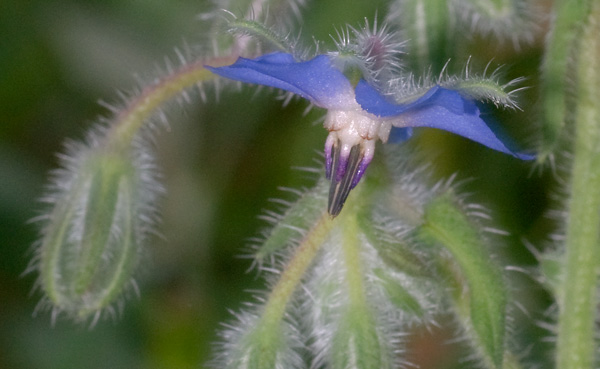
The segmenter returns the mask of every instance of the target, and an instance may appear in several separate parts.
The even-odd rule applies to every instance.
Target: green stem
[[[597,37],[600,33],[600,3],[596,1],[581,36],[577,63],[576,92],[577,103],[575,115],[576,132],[575,143],[575,153],[572,174],[571,192],[566,239],[566,270],[559,298],[560,311],[558,329],[557,354],[557,369],[581,369],[594,367],[595,345],[594,339],[597,302],[598,275],[600,266],[600,173],[600,112],[597,105],[600,100],[600,41]]]
[[[538,157],[538,162],[543,162],[553,154],[560,142],[561,134],[564,127],[567,106],[566,97],[567,91],[568,63],[573,44],[576,40],[577,27],[587,13],[588,7],[583,4],[587,1],[579,0],[556,0],[554,6],[555,19],[548,40],[541,72],[543,77],[541,85],[543,125],[542,130],[542,143]]]
[[[310,265],[323,244],[331,229],[333,224],[333,219],[327,214],[323,214],[298,247],[295,254],[286,267],[278,282],[273,289],[270,295],[262,316],[262,325],[274,328],[279,326],[285,312],[288,303],[293,293]]]
[[[399,16],[404,31],[411,40],[410,44],[412,49],[408,56],[412,58],[412,63],[415,70],[424,73],[431,68],[434,74],[439,73],[447,60],[448,56],[447,52],[450,51],[448,33],[449,29],[448,8],[447,0],[417,0],[403,2]]]
[[[333,224],[333,219],[327,214],[322,214],[296,249],[294,254],[286,266],[270,294],[260,318],[247,334],[239,352],[233,355],[233,359],[228,363],[227,368],[253,368],[257,369],[281,367],[283,358],[289,349],[284,329],[284,318],[289,302],[309,267],[313,261],[328,235]]]
[[[109,143],[118,148],[128,148],[133,138],[145,122],[155,111],[158,107],[171,98],[185,89],[207,80],[214,78],[213,74],[203,66],[208,64],[212,66],[219,66],[231,64],[236,60],[235,54],[230,56],[208,60],[198,60],[193,63],[184,65],[173,73],[168,75],[156,82],[144,88],[138,97],[132,100],[125,109],[118,114],[115,120],[113,127],[109,133]]]

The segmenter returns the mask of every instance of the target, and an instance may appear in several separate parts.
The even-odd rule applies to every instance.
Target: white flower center
[[[376,140],[381,139],[384,143],[388,139],[392,126],[391,121],[379,118],[364,111],[356,104],[355,109],[341,110],[328,110],[324,125],[330,132],[325,143],[326,177],[331,180],[328,210],[332,216],[338,215],[351,189],[357,185],[374,155]]]
[[[330,131],[327,141],[326,147],[332,147],[334,143],[338,141],[341,145],[341,156],[347,156],[353,146],[360,145],[366,158],[370,161],[373,157],[376,140],[379,139],[385,143],[389,136],[392,126],[391,121],[381,119],[358,108],[354,110],[329,110],[324,123],[324,127]]]
[[[336,132],[336,134],[343,144],[347,144],[353,146],[364,140],[373,140],[380,139],[385,143],[389,136],[392,126],[391,121],[382,119],[368,113],[359,108],[355,110],[329,110],[325,120],[324,127],[331,132]]]

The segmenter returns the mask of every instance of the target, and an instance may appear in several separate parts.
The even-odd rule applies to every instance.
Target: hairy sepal
[[[446,257],[442,255],[439,259],[441,273],[446,276],[452,292],[450,294],[455,311],[462,322],[473,346],[477,349],[485,366],[489,368],[502,368],[505,346],[507,291],[501,271],[490,256],[485,246],[486,242],[476,227],[461,209],[453,192],[446,192],[430,202],[425,208],[424,223],[421,230],[422,237],[425,242],[437,244],[450,254]]]

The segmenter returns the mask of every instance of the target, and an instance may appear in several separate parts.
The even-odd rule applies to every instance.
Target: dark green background
[[[316,176],[293,167],[319,167],[326,132],[316,122],[324,113],[317,109],[303,117],[306,102],[295,100],[283,109],[274,92],[245,87],[239,92],[229,88],[220,94],[218,103],[209,87],[207,103],[192,93],[192,103],[169,107],[170,129],[162,129],[157,140],[158,159],[167,191],[161,202],[163,221],[160,231],[165,238],[153,238],[149,245],[138,276],[142,295],[128,300],[120,318],[101,320],[93,330],[60,318],[53,327],[48,311],[33,315],[41,294],[32,290],[37,275],[22,275],[32,255],[31,248],[37,237],[37,226],[28,222],[43,208],[37,199],[43,195],[48,172],[57,166],[56,154],[66,138],[80,139],[99,117],[110,115],[97,101],[119,102],[116,91],[128,92],[140,85],[135,77],[148,81],[165,65],[164,56],[175,60],[174,48],[204,42],[207,26],[195,16],[211,8],[208,1],[75,1],[0,1],[0,368],[192,368],[207,360],[219,323],[231,317],[227,309],[237,309],[252,296],[244,290],[263,286],[255,271],[248,271],[252,261],[238,257],[267,224],[256,217],[266,209],[278,209],[268,198],[294,198],[288,193],[277,190],[279,186],[298,188],[311,185]],[[513,232],[500,251],[511,264],[528,265],[534,261],[520,240],[540,242],[549,226],[541,215],[547,201],[546,175],[530,175],[531,165],[446,134],[427,132],[420,137],[417,145],[439,179],[458,171],[458,179],[473,179],[460,187],[472,194],[470,199],[491,208],[500,227]],[[523,46],[518,55],[507,45],[459,35],[484,62],[494,58],[496,64],[506,63],[509,77],[526,75],[531,89],[522,94],[523,112],[503,112],[499,117],[521,143],[535,138],[535,88],[541,41]],[[308,41],[311,35],[332,45],[328,35],[345,24],[360,25],[365,17],[384,14],[386,1],[327,1],[314,1],[305,12],[301,30]],[[527,276],[518,280],[520,294],[530,295]]]

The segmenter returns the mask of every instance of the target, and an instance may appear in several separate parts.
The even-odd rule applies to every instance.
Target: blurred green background
[[[305,102],[293,100],[285,109],[270,91],[245,87],[239,92],[224,90],[217,100],[210,90],[206,104],[194,93],[192,103],[168,108],[170,128],[161,130],[155,146],[167,193],[161,200],[162,215],[161,235],[150,242],[138,277],[142,296],[129,298],[119,318],[101,320],[93,330],[61,318],[52,326],[49,312],[33,313],[41,295],[32,289],[37,275],[24,275],[38,231],[29,220],[38,216],[48,172],[57,166],[56,155],[66,138],[80,139],[99,117],[110,115],[97,101],[119,102],[117,91],[128,92],[138,86],[137,78],[148,80],[165,66],[164,57],[175,59],[174,47],[205,43],[207,26],[196,16],[213,8],[211,2],[199,0],[75,1],[12,0],[0,1],[0,368],[195,368],[208,359],[218,325],[252,296],[246,290],[263,286],[249,259],[238,257],[267,224],[256,217],[266,209],[279,209],[269,198],[293,199],[292,195],[277,188],[311,186],[316,176],[296,167],[319,167],[325,133],[317,121],[323,114],[316,109],[304,116]],[[461,185],[465,192],[473,193],[470,199],[483,204],[494,212],[499,227],[513,232],[500,252],[513,264],[530,265],[534,259],[524,247],[521,239],[540,242],[551,225],[541,216],[548,200],[547,176],[530,175],[530,165],[447,134],[426,132],[419,139],[425,157],[429,157],[437,179],[458,172],[458,179],[476,178]],[[313,35],[331,45],[329,34],[346,24],[357,25],[386,9],[386,1],[327,1],[313,1],[303,13],[302,32],[307,41]],[[541,41],[523,46],[517,55],[509,44],[497,45],[488,41],[464,37],[485,63],[494,57],[497,64],[509,63],[508,77],[529,76],[528,85],[535,87]],[[505,112],[500,116],[521,142],[535,136],[534,115],[535,88],[522,93],[524,112]],[[533,307],[545,305],[544,296],[532,293],[527,284],[533,282],[522,276],[519,289]]]

